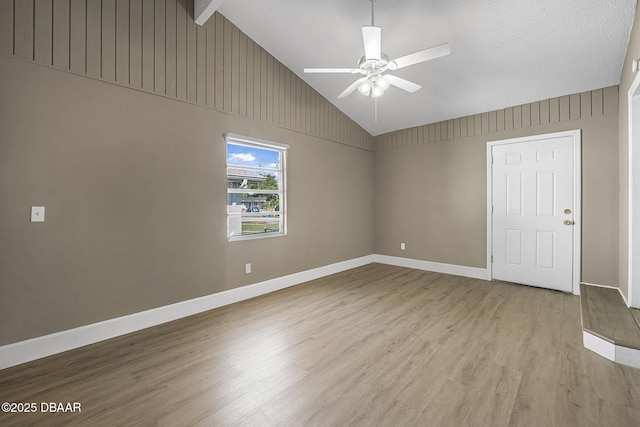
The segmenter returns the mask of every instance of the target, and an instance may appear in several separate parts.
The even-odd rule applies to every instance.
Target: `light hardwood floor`
[[[372,264],[295,287],[17,367],[0,371],[0,402],[81,402],[83,412],[62,414],[0,414],[0,425],[101,425],[224,426],[231,425],[336,426],[359,425],[402,426],[640,426],[640,370],[616,364],[582,348],[579,298],[568,294],[505,283],[496,283],[383,265]]]

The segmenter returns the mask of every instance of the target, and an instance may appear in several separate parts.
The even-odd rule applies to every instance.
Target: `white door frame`
[[[628,144],[629,156],[628,210],[628,234],[629,238],[628,247],[628,292],[627,305],[631,307],[640,308],[640,170],[640,149],[633,149],[640,146],[640,72],[635,78],[628,92]]]
[[[487,142],[487,253],[487,280],[493,280],[492,257],[493,250],[492,245],[493,226],[492,228],[492,201],[493,197],[492,178],[492,150],[494,146],[501,145],[534,141],[542,139],[557,138],[571,136],[572,138],[574,153],[574,175],[573,179],[574,187],[574,201],[573,205],[574,217],[573,254],[572,258],[573,270],[572,293],[578,296],[580,292],[581,270],[581,130],[577,130],[567,131],[547,134],[535,135],[510,139],[491,141]]]

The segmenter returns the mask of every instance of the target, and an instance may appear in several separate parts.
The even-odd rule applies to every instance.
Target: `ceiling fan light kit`
[[[345,98],[357,89],[361,95],[376,98],[380,97],[392,85],[411,93],[421,89],[420,85],[390,74],[382,74],[389,70],[391,71],[451,54],[450,48],[447,43],[410,54],[390,61],[388,56],[381,51],[381,28],[374,26],[373,0],[371,0],[371,26],[362,27],[363,42],[365,55],[361,57],[357,68],[305,68],[304,73],[342,73],[361,74],[365,76],[357,80],[339,94],[338,98]]]
[[[361,94],[365,96],[371,96],[372,98],[376,98],[382,95],[389,86],[389,82],[384,76],[380,75],[369,76],[365,82],[361,83],[358,89]]]

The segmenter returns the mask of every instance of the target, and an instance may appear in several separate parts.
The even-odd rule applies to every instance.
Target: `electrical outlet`
[[[247,263],[245,266],[245,272],[246,274],[250,274],[252,271],[252,267],[251,263]]]
[[[406,248],[406,247],[405,243],[401,243],[400,245],[400,249],[404,251]]]
[[[44,222],[45,220],[45,207],[41,206],[32,206],[31,209],[31,222]]]

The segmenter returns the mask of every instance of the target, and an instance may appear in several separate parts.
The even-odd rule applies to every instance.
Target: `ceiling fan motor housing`
[[[389,63],[389,58],[387,54],[383,53],[380,54],[381,58],[379,59],[371,59],[367,60],[366,56],[362,56],[358,62],[358,66],[362,71],[363,74],[369,74],[378,73],[382,72],[384,67]]]

